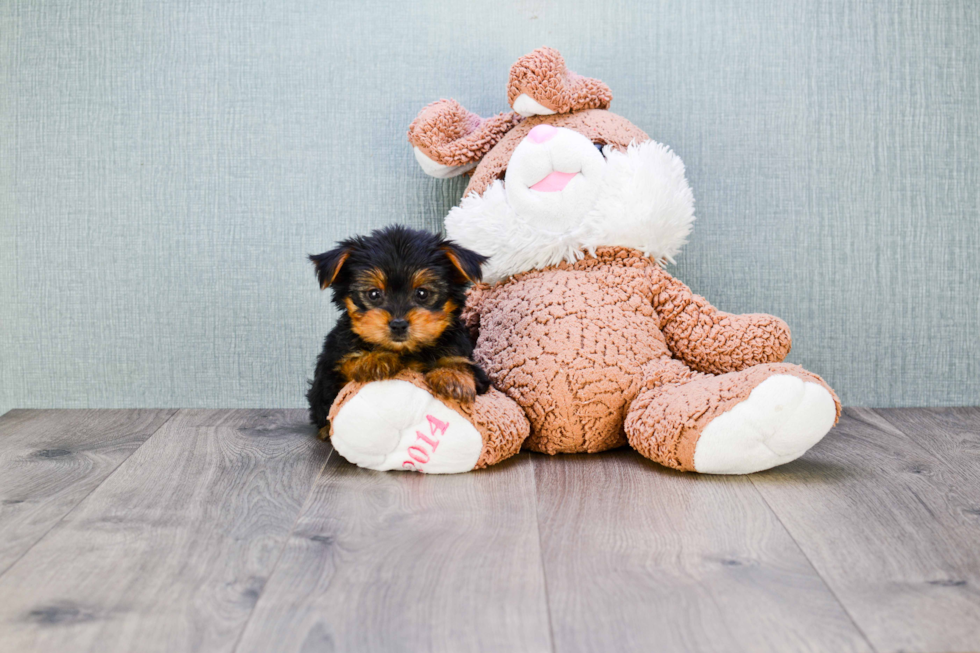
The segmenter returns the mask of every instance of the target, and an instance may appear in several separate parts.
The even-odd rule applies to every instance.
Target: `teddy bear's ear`
[[[555,50],[544,46],[520,58],[511,68],[508,86],[508,100],[514,111],[525,117],[533,115],[548,115],[586,109],[608,109],[612,99],[612,93],[608,86],[599,80],[581,76],[567,69],[563,57]]]
[[[443,99],[426,106],[418,115],[409,128],[408,139],[413,146],[416,159],[427,174],[439,178],[450,178],[464,173],[475,167],[483,156],[513,127],[523,119],[515,113],[504,113],[485,119],[467,110],[454,100]]]

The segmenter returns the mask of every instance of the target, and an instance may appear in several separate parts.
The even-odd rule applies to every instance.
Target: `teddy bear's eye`
[[[595,142],[592,144],[596,147],[600,154],[601,154],[605,157],[603,153],[603,147],[606,145],[603,143]]]

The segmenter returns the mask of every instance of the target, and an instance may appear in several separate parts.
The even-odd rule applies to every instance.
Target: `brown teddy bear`
[[[721,474],[752,473],[794,460],[821,439],[837,421],[840,408],[835,394],[819,376],[782,361],[790,350],[790,332],[783,320],[764,314],[731,315],[718,310],[663,270],[684,243],[694,220],[692,196],[680,158],[628,121],[608,111],[612,93],[602,82],[571,73],[558,52],[545,47],[521,58],[511,69],[507,98],[515,112],[482,119],[452,100],[440,100],[424,108],[408,130],[416,158],[428,174],[443,178],[472,173],[463,201],[445,218],[448,237],[490,258],[484,270],[485,281],[471,289],[463,315],[476,343],[475,359],[488,373],[496,388],[467,406],[434,398],[420,377],[408,372],[393,380],[347,386],[331,409],[333,445],[349,461],[374,469],[405,469],[434,473],[460,472],[496,463],[523,448],[545,453],[597,452],[627,444],[650,459],[674,469]]]

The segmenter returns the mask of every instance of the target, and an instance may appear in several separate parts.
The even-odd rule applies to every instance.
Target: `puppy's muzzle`
[[[407,339],[408,335],[409,323],[406,319],[398,318],[390,321],[388,326],[393,340],[400,341]]]

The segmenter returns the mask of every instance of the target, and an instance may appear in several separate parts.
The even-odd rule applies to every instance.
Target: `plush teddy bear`
[[[627,120],[608,111],[612,95],[604,83],[571,73],[558,52],[544,47],[521,58],[511,69],[507,97],[514,111],[484,120],[450,99],[425,106],[409,129],[409,140],[425,173],[443,178],[472,173],[461,204],[451,210],[445,222],[449,238],[488,257],[483,283],[472,287],[462,316],[476,343],[475,356],[496,387],[467,406],[433,397],[418,374],[406,373],[392,380],[346,386],[331,410],[333,445],[349,461],[374,469],[404,469],[433,473],[460,472],[496,463],[524,448],[545,453],[597,452],[628,444],[643,456],[674,469],[720,474],[743,474],[767,469],[796,459],[828,433],[840,414],[838,398],[821,377],[782,361],[790,350],[790,332],[783,320],[764,314],[733,315],[719,311],[664,270],[685,242],[694,219],[692,194],[680,159]]]

